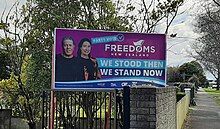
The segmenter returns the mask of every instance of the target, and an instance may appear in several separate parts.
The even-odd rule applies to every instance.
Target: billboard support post
[[[124,129],[129,129],[130,127],[130,87],[128,86],[124,86],[123,89],[124,94],[123,92],[124,95],[122,96],[124,96],[123,100],[124,106],[123,104],[124,111],[123,118],[124,122],[123,120],[124,125]]]

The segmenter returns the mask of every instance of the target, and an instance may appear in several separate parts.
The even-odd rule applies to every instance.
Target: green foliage
[[[167,81],[170,82],[189,82],[187,81],[192,82],[197,84],[195,85],[203,85],[205,84],[207,80],[204,74],[203,68],[202,67],[199,63],[195,61],[193,61],[185,63],[179,67],[168,67],[167,74]]]
[[[195,61],[190,61],[192,62],[184,63],[184,64],[180,66],[179,70],[181,74],[184,74],[185,72],[186,76],[186,80],[190,78],[193,74],[199,75],[203,74],[203,69],[199,63]]]
[[[10,69],[9,56],[5,51],[1,50],[0,53],[0,81],[3,79],[9,79],[10,75]]]
[[[192,62],[185,63],[179,67],[179,71],[183,78],[183,81],[189,81],[193,78],[195,79],[191,81],[196,82],[200,84],[205,84],[206,80],[206,76],[205,78],[204,73],[202,66],[199,63],[195,61],[190,61]]]
[[[13,109],[13,115],[18,115],[26,118],[30,126],[34,126],[39,113],[39,93],[30,88],[26,80],[31,77],[27,73],[28,64],[30,61],[31,54],[31,49],[27,49],[29,45],[26,38],[30,36],[29,34],[31,27],[29,20],[30,18],[30,10],[23,10],[18,9],[18,1],[12,7],[8,13],[3,13],[4,16],[1,17],[1,24],[5,23],[8,27],[0,27],[3,31],[4,35],[2,38],[0,43],[3,50],[8,54],[9,58],[10,69],[11,75],[9,79],[3,80],[0,82],[1,96],[4,102],[1,102],[1,106],[5,106]],[[26,6],[26,9],[30,9],[30,6]],[[14,8],[14,12],[10,11]],[[36,88],[37,89],[38,85]],[[24,5],[23,8],[24,9]]]
[[[17,90],[18,89],[16,79],[15,81],[16,78],[14,74],[15,73],[11,73],[10,78],[8,79],[4,79],[1,81],[0,82],[0,86],[2,91],[5,90]]]
[[[6,62],[5,55],[0,56],[4,58],[1,64],[12,64],[11,68],[12,76],[8,75],[9,79],[1,81],[2,96],[9,99],[4,99],[7,104],[12,107],[15,105],[22,107],[22,111],[26,113],[26,119],[34,125],[34,119],[36,119],[39,109],[33,106],[39,104],[39,92],[44,89],[49,89],[51,82],[51,60],[54,29],[57,27],[70,28],[114,30],[121,30],[126,31],[130,30],[127,20],[122,16],[117,16],[115,6],[111,0],[83,0],[79,1],[59,0],[55,1],[51,0],[36,0],[34,1],[28,0],[26,4],[22,6],[22,9],[18,9],[18,3],[15,3],[12,8],[16,10],[13,14],[10,10],[4,17],[7,19],[1,18],[0,29],[4,30],[5,36],[0,41],[1,45],[5,48],[6,54],[9,54],[9,62]]]
[[[22,62],[21,74],[18,76],[17,76],[12,72],[9,79],[4,79],[0,81],[0,87],[2,94],[0,97],[2,98],[0,102],[0,106],[2,107],[6,107],[14,109],[12,115],[15,116],[24,117],[25,110],[25,106],[27,103],[31,105],[37,105],[39,102],[39,92],[37,92],[32,89],[27,85],[26,86],[27,77],[27,73],[26,68],[28,64],[28,58],[27,56],[24,60],[23,64]],[[18,79],[20,76],[23,86],[22,85],[23,91],[21,89],[18,83]],[[27,100],[26,96],[23,94],[31,94],[31,95],[28,101]],[[39,112],[34,109],[33,110],[36,114]]]
[[[27,85],[30,89],[34,90],[41,89],[50,88],[51,80],[51,75],[52,67],[51,69],[52,45],[55,43],[53,42],[54,30],[56,28],[70,28],[85,29],[108,30],[126,31],[130,30],[128,22],[125,18],[121,16],[117,16],[115,6],[111,0],[82,0],[78,1],[60,0],[55,1],[51,0],[37,0],[33,1],[29,1],[28,4],[33,5],[31,9],[31,20],[32,28],[30,32],[26,35],[27,39],[30,60],[27,66]],[[85,113],[91,118],[94,113],[89,111]],[[83,108],[89,108],[89,106]]]
[[[170,82],[181,82],[182,80],[182,79],[181,75],[179,71],[179,67],[168,67],[167,70],[167,81]]]
[[[16,80],[17,77],[12,73],[9,79],[4,79],[1,81],[0,82],[0,87],[2,94],[1,96],[0,94],[0,107],[5,108],[14,109],[12,113],[13,117],[14,116],[24,117],[23,112],[24,114],[24,107],[21,105],[23,105],[25,100],[23,96],[20,95],[17,81]]]
[[[128,25],[128,21],[122,17],[117,16],[115,7],[111,0],[106,0],[88,0],[74,1],[70,2],[67,0],[59,0],[55,1],[51,0],[44,1],[40,0],[36,0],[32,3],[32,1],[28,2],[29,6],[31,4],[35,5],[31,9],[32,17],[31,15],[32,29],[26,36],[27,40],[30,57],[30,63],[27,68],[28,68],[28,85],[31,87],[40,87],[41,89],[46,88],[50,88],[51,80],[51,64],[53,37],[55,28],[74,28],[85,29],[120,30],[125,31],[130,30]]]
[[[177,102],[179,102],[186,94],[182,92],[178,92],[176,95]]]

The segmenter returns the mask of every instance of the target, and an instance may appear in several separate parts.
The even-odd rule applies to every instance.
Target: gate
[[[124,94],[123,90],[117,90],[113,90],[83,91],[78,90],[74,91],[44,91],[42,97],[43,101],[42,106],[42,129],[49,129],[51,126],[55,129],[123,129],[125,121],[122,118],[126,115],[122,112],[124,111],[123,104],[125,108],[127,104],[124,104],[123,98]],[[128,111],[126,116],[131,116]],[[50,110],[50,106],[53,106],[52,110]],[[51,98],[54,98],[52,102]],[[125,95],[128,96],[130,95]]]

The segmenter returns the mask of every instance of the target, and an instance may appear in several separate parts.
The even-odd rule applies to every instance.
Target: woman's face
[[[73,55],[74,47],[75,47],[72,40],[65,40],[63,46],[64,50],[64,54],[67,56],[72,56]]]
[[[90,54],[91,50],[91,45],[88,41],[84,41],[86,42],[83,42],[81,49],[81,54],[85,56],[88,56]]]

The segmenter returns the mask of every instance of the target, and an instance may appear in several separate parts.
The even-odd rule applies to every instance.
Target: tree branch
[[[219,3],[215,0],[212,1],[218,6],[220,6],[220,3]]]

